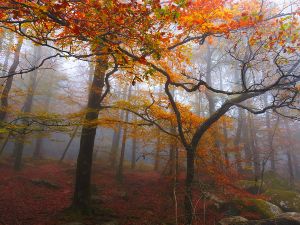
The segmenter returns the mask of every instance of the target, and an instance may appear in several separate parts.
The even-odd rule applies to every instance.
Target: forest
[[[300,0],[33,0],[0,0],[0,225],[300,225]]]

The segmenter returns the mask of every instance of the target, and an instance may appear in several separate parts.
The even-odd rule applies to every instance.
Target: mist
[[[107,225],[178,224],[197,225],[300,224],[300,106],[299,3],[291,1],[270,2],[262,1],[184,1],[167,3],[158,1],[65,1],[4,1],[0,6],[0,223],[11,225],[23,224],[76,225],[102,224]]]

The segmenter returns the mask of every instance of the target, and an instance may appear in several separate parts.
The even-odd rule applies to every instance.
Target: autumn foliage
[[[0,2],[0,28],[18,37],[18,47],[10,49],[15,53],[15,64],[18,64],[23,39],[52,51],[53,55],[37,60],[30,70],[17,65],[1,78],[8,78],[5,88],[1,89],[2,111],[10,115],[2,119],[0,128],[7,137],[23,141],[20,150],[15,155],[21,163],[26,134],[37,130],[27,129],[33,123],[40,127],[54,127],[53,131],[68,132],[72,130],[70,145],[79,127],[81,129],[75,181],[71,181],[73,177],[67,173],[71,166],[39,165],[40,172],[34,172],[32,168],[20,173],[20,180],[16,179],[16,174],[6,169],[2,175],[8,186],[0,190],[5,194],[11,186],[15,186],[17,195],[25,195],[26,204],[31,204],[31,199],[27,199],[26,188],[37,190],[37,198],[53,199],[46,213],[54,214],[69,205],[85,214],[93,213],[92,181],[103,188],[100,201],[113,210],[121,217],[122,224],[141,224],[157,214],[159,220],[170,220],[174,213],[169,207],[176,205],[175,219],[190,225],[206,206],[193,209],[196,204],[206,204],[206,192],[211,186],[218,196],[225,199],[233,197],[253,197],[236,186],[238,180],[250,177],[246,167],[253,164],[253,175],[256,182],[263,179],[264,169],[269,158],[260,161],[253,130],[254,123],[250,114],[262,114],[271,111],[285,117],[297,119],[299,115],[299,76],[298,72],[300,40],[299,12],[297,3],[291,12],[285,12],[290,6],[279,6],[270,1],[248,0],[239,1],[225,0],[175,0],[165,1],[151,0],[141,1],[129,0],[8,0]],[[15,95],[18,91],[15,87],[11,90],[14,76],[36,71],[44,66],[45,62],[55,58],[74,59],[90,65],[88,86],[86,93],[82,93],[74,88],[68,98],[58,97],[64,102],[59,110],[68,112],[49,114],[43,111],[17,110],[22,103],[15,101],[15,106],[8,106],[8,99],[24,99]],[[117,177],[118,182],[112,179],[112,173],[93,167],[93,161],[97,127],[113,131],[117,141],[122,140]],[[145,159],[149,154],[151,159],[158,161],[161,154],[166,153],[169,157],[161,171],[164,176],[160,178],[156,172],[145,174],[134,172],[125,174],[126,179],[118,179],[118,173],[123,174],[124,160],[127,138],[132,140],[132,154],[136,153],[136,141],[157,150],[150,153],[143,151],[141,157]],[[58,183],[63,192],[53,190],[47,194],[46,188],[34,187],[27,178],[38,179],[51,172],[59,175],[48,178]],[[210,209],[212,223],[222,215]],[[130,207],[140,204],[147,208],[139,213]],[[34,88],[29,88],[25,96],[33,101]],[[269,148],[273,151],[270,130],[270,121],[268,121]],[[158,183],[170,198],[163,200]],[[81,83],[87,73],[86,69],[75,82]],[[3,195],[6,202],[19,196]],[[38,213],[45,213],[37,203],[34,210]],[[5,220],[12,221],[10,208]],[[77,104],[76,112],[68,109]],[[143,217],[127,218],[141,213]],[[9,118],[21,122],[8,122]],[[132,158],[132,168],[137,159]],[[113,157],[113,146],[109,158]],[[82,97],[76,99],[75,93]],[[75,191],[69,189],[73,184]],[[243,160],[242,151],[247,159]],[[252,151],[248,156],[247,149]]]

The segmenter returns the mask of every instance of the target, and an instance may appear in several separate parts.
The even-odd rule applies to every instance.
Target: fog
[[[291,218],[300,223],[300,58],[299,13],[297,1],[212,1],[171,2],[151,1],[70,1],[32,1],[21,3],[0,2],[0,224],[65,225],[101,224],[105,225],[180,224],[195,225],[236,224],[237,217],[246,225],[248,221],[265,219],[271,225]],[[291,211],[297,214],[284,214]]]

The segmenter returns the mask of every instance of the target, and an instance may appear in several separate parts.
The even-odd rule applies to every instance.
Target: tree
[[[10,67],[7,76],[7,80],[5,84],[5,86],[1,94],[1,104],[0,117],[0,121],[3,122],[5,118],[7,113],[8,103],[8,96],[12,86],[13,80],[13,75],[16,71],[17,68],[19,64],[20,55],[21,49],[23,42],[24,38],[19,36],[16,48],[14,54],[14,58],[13,62]]]
[[[120,157],[118,167],[117,169],[116,178],[119,182],[123,182],[123,166],[125,154],[125,150],[126,146],[128,127],[127,129],[127,124],[129,121],[129,114],[128,110],[125,114],[125,123],[122,136],[121,147]],[[132,91],[132,86],[130,86],[128,90],[127,100],[128,99],[130,99]]]
[[[276,153],[274,148],[273,147],[273,140],[272,136],[271,125],[270,115],[267,111],[266,113],[266,124],[268,135],[268,139],[270,151],[270,155],[271,167],[272,171],[276,171],[275,153]],[[264,104],[267,105],[267,95],[265,95],[264,98]]]
[[[78,131],[79,127],[78,125],[73,131],[69,141],[68,142],[66,146],[60,159],[60,161],[61,163],[64,159],[71,144]]]
[[[108,66],[108,59],[104,56],[100,56],[97,60],[92,84],[88,99],[87,108],[88,110],[85,116],[86,125],[83,126],[82,129],[79,154],[77,160],[76,176],[75,193],[74,191],[73,205],[77,208],[84,212],[90,210],[90,196],[91,198],[90,190],[91,170],[93,153],[94,141],[96,133],[97,126],[91,123],[97,120],[101,105],[100,106],[102,99],[106,92],[102,93],[105,82],[106,71]]]
[[[47,113],[48,112],[50,107],[51,99],[53,96],[53,85],[54,81],[53,76],[50,76],[48,81],[47,84],[48,89],[45,94],[46,94],[45,98],[46,98],[44,102],[44,109]],[[43,136],[38,136],[37,140],[36,141],[35,148],[33,154],[33,159],[41,159],[42,157],[43,140],[44,140]]]
[[[231,4],[227,1],[215,0],[209,2],[205,1],[181,2],[171,1],[165,4],[161,4],[157,1],[148,2],[92,1],[73,1],[64,0],[41,2],[9,1],[0,4],[0,22],[6,27],[38,44],[48,46],[59,51],[61,56],[70,56],[80,59],[95,60],[96,66],[92,87],[89,96],[85,121],[82,131],[80,150],[77,163],[76,184],[73,205],[82,209],[89,206],[90,198],[90,181],[92,156],[96,127],[93,121],[97,120],[102,101],[110,87],[108,81],[110,72],[106,73],[109,68],[113,71],[117,70],[120,65],[128,77],[134,75],[134,80],[146,80],[154,76],[161,76],[164,83],[164,90],[171,107],[175,116],[177,135],[187,154],[186,192],[185,203],[187,224],[191,224],[193,219],[192,204],[192,186],[194,175],[194,161],[200,140],[209,128],[234,106],[245,108],[253,113],[260,113],[272,108],[278,109],[290,105],[297,94],[293,87],[298,76],[290,75],[295,69],[296,64],[289,64],[283,69],[281,59],[285,57],[279,49],[293,51],[293,46],[283,47],[282,41],[287,42],[283,36],[289,33],[279,23],[288,23],[281,20],[273,23],[274,19],[284,15],[280,14],[268,17],[266,12],[270,11],[266,5],[256,2],[250,6],[247,2],[239,2]],[[196,43],[202,44],[215,36],[237,39],[228,51],[232,57],[240,64],[242,86],[240,90],[234,91],[220,90],[209,85],[201,76],[191,75],[188,71],[191,67],[185,49]],[[228,99],[206,119],[197,125],[192,135],[187,135],[184,130],[181,110],[171,93],[172,87],[183,89],[189,93],[196,91],[202,86],[210,91],[234,97]],[[274,72],[275,82],[265,82],[246,84],[245,80],[258,57],[262,61],[268,61],[274,66],[261,52],[266,52],[265,56],[271,54],[279,71],[268,71]],[[279,94],[273,94],[275,100],[272,105],[258,111],[240,104],[248,99],[262,95],[268,91],[279,91]],[[262,37],[262,30],[256,28],[266,25],[270,21],[269,27],[274,27],[275,37],[269,38],[268,33]],[[250,27],[254,27],[254,33],[250,39],[245,41],[249,36],[244,30]],[[284,90],[291,94],[286,102],[282,100]],[[29,32],[24,32],[20,29],[25,23],[29,28]],[[241,38],[234,37],[230,33],[239,33]],[[287,20],[295,24],[294,17]],[[105,93],[101,93],[105,83],[106,89]],[[242,58],[239,51],[246,52]],[[256,42],[263,39],[264,45]],[[175,27],[179,32],[174,32]]]
[[[22,111],[25,115],[31,112],[32,108],[34,95],[36,88],[37,84],[37,80],[38,70],[35,70],[31,76],[29,85],[27,89],[27,92],[23,107],[22,106]],[[16,136],[16,140],[14,152],[15,159],[14,168],[16,170],[20,170],[21,166],[23,151],[25,139],[25,131]],[[36,62],[40,59],[41,55],[41,48],[39,47],[35,47],[35,52],[34,56],[35,58],[35,62]],[[20,123],[23,125],[27,123],[26,118],[25,119],[21,119]],[[23,129],[26,130],[26,129],[27,128]]]
[[[255,114],[265,113],[267,110],[272,109],[276,112],[285,107],[290,108],[299,107],[295,101],[299,93],[295,87],[299,77],[296,69],[300,62],[298,58],[286,64],[281,64],[279,59],[286,58],[281,50],[277,51],[276,49],[268,47],[268,41],[265,40],[264,45],[260,44],[256,45],[246,43],[246,49],[244,49],[245,43],[241,41],[235,42],[229,52],[232,58],[240,63],[240,75],[241,85],[238,90],[233,91],[221,90],[209,85],[206,81],[181,72],[184,77],[181,82],[176,76],[177,75],[175,69],[171,70],[166,64],[160,67],[150,62],[147,64],[165,77],[165,92],[171,107],[175,115],[177,127],[177,135],[182,145],[185,149],[187,154],[186,185],[185,207],[188,224],[191,224],[193,219],[192,186],[194,178],[194,169],[195,155],[203,136],[212,126],[215,123],[233,107],[236,106],[248,110],[249,114],[248,124],[251,123],[250,113]],[[220,107],[196,126],[193,134],[186,131],[185,116],[182,110],[180,103],[175,101],[170,89],[172,86],[179,87],[187,92],[197,91],[202,86],[213,92],[230,96],[227,100],[222,103]],[[265,66],[271,68],[262,75],[268,76],[269,73],[275,73],[272,81],[266,81],[264,76],[250,83],[246,82],[251,76],[252,65],[262,61],[267,62]],[[248,105],[241,103],[247,100],[256,99],[260,96],[262,96],[267,92],[271,94],[273,99],[262,109],[252,108],[248,100]],[[166,133],[171,133],[164,129],[150,117],[147,112],[137,113],[139,116],[156,125]],[[257,167],[256,171],[260,171],[258,165],[259,161],[256,157],[255,162]],[[273,55],[272,60],[266,60],[265,56]],[[145,109],[149,110],[154,103],[152,103]],[[253,129],[251,134],[248,137],[254,138]],[[244,56],[239,56],[240,52],[244,52]],[[175,64],[170,64],[173,68]],[[175,82],[173,77],[177,78]],[[278,38],[278,42],[282,41]],[[189,80],[185,80],[187,77]]]

